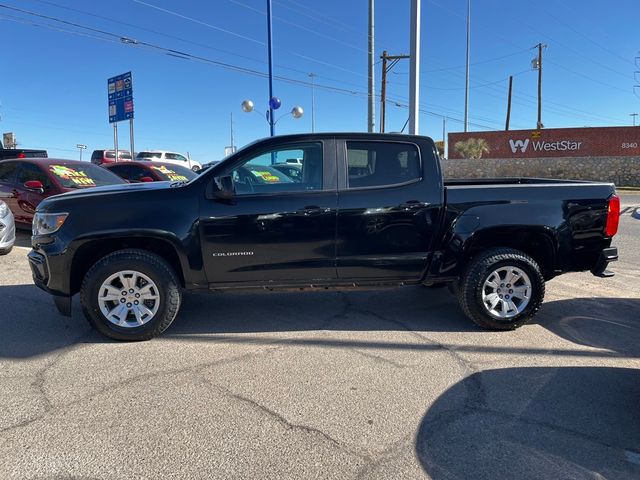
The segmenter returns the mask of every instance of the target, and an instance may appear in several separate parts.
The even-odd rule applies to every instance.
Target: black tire
[[[128,341],[137,341],[148,340],[164,332],[171,324],[177,315],[182,299],[182,291],[177,276],[169,264],[161,257],[148,251],[135,249],[115,251],[96,262],[84,277],[80,292],[81,305],[85,316],[91,325],[104,335],[115,340]],[[112,275],[125,270],[135,271],[144,274],[155,283],[160,294],[159,306],[154,316],[140,327],[125,327],[116,325],[108,320],[106,316],[101,311],[98,300],[99,291],[103,283]]]
[[[484,328],[495,330],[513,330],[528,322],[539,310],[545,294],[545,281],[538,265],[531,257],[517,250],[508,248],[495,248],[487,251],[475,257],[471,261],[463,278],[460,283],[458,297],[460,305],[465,314],[475,323]],[[509,318],[500,318],[491,314],[482,299],[483,287],[485,282],[494,271],[502,267],[517,267],[526,273],[531,283],[531,292],[529,302],[523,310],[518,314]]]
[[[5,249],[0,249],[0,256],[8,255],[12,250],[13,248],[13,246],[12,246]]]

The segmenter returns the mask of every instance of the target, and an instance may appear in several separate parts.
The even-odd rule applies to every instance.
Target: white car
[[[5,202],[0,199],[0,255],[5,255],[9,253],[13,247],[15,240],[15,226],[13,214]]]
[[[136,156],[136,160],[143,161],[160,161],[165,163],[169,163],[182,166],[190,169],[195,172],[196,172],[202,168],[201,164],[190,159],[181,154],[175,152],[155,150],[153,151],[141,151]]]

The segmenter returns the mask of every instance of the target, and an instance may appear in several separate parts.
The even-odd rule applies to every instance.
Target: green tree
[[[490,150],[486,140],[482,139],[470,138],[463,141],[459,141],[455,143],[454,148],[456,152],[461,156],[466,159],[478,159],[482,158],[482,155],[490,152]]]

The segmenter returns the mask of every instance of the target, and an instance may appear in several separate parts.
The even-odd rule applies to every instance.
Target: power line
[[[192,17],[182,14],[178,12],[160,7],[142,0],[131,0],[134,2],[163,12],[192,22],[219,31],[244,39],[266,47],[266,43],[250,37],[233,32]],[[304,59],[310,61],[337,69],[359,76],[366,77],[366,75],[359,72],[341,67],[335,64],[315,59],[306,55],[291,51],[286,52]]]
[[[366,53],[368,50],[355,46],[354,44],[341,41],[332,36],[319,32],[315,30],[277,16],[273,16],[273,19],[300,29],[314,34],[322,38],[330,40],[357,51]],[[262,10],[251,6],[236,0],[227,0],[230,2],[249,10],[262,16],[266,16],[266,13]]]

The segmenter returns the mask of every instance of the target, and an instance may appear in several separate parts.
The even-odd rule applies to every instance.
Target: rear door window
[[[419,151],[416,145],[397,142],[347,142],[347,148],[348,188],[355,188],[378,187],[402,184],[420,179],[422,170]]]
[[[14,183],[18,165],[16,162],[5,162],[0,164],[0,182],[5,183]]]
[[[51,180],[47,173],[38,166],[33,164],[27,163],[23,163],[18,173],[17,180],[18,185],[22,185],[29,181],[40,181],[42,184],[45,190],[50,188],[52,184]]]

